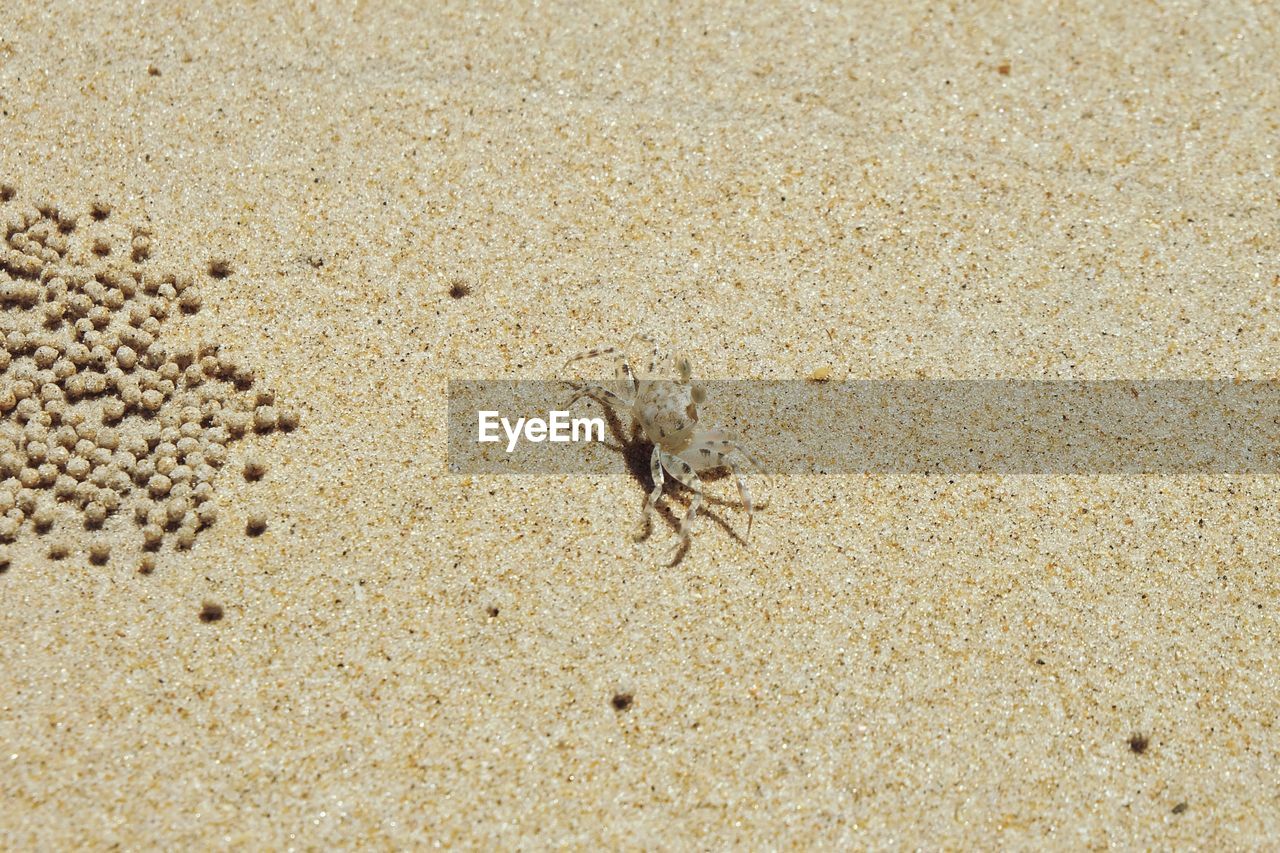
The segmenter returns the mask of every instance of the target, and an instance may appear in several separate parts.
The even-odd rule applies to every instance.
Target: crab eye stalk
[[[705,386],[698,384],[694,384],[691,389],[691,396],[695,405],[700,405],[706,400],[706,391]]]
[[[692,372],[690,360],[686,357],[683,356],[676,358],[675,362],[681,381],[688,382]]]

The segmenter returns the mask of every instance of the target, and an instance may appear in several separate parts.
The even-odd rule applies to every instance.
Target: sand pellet
[[[95,562],[105,561],[115,540],[105,534],[79,541],[77,530],[107,529],[113,515],[123,510],[134,515],[143,546],[157,549],[171,530],[177,548],[191,548],[198,530],[215,522],[217,515],[210,500],[218,467],[226,462],[226,447],[250,434],[296,423],[288,409],[276,410],[276,391],[260,386],[244,357],[213,343],[171,346],[162,339],[170,318],[202,308],[201,288],[189,270],[161,271],[152,260],[156,243],[148,227],[100,230],[115,215],[108,201],[95,199],[84,212],[46,200],[24,205],[17,189],[5,183],[0,196],[0,260],[9,278],[1,277],[0,369],[7,374],[0,392],[0,478],[14,485],[14,491],[0,489],[0,539],[15,540],[25,524],[42,536],[56,526],[64,504],[84,522],[45,548],[51,556],[84,547]],[[250,453],[243,472],[248,480],[260,479],[268,467],[266,458]],[[216,258],[205,270],[216,278],[232,274],[229,262]],[[85,222],[92,226],[81,242],[77,236]]]
[[[257,536],[262,534],[267,529],[268,521],[266,513],[259,510],[250,512],[246,518],[246,532],[251,536]]]

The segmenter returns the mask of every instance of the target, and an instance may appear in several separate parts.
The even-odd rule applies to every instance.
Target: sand
[[[6,849],[373,846],[624,847],[1260,847],[1280,836],[1276,780],[1280,578],[1276,477],[781,476],[750,536],[725,480],[684,561],[667,566],[679,497],[645,542],[631,539],[647,485],[627,475],[454,477],[445,471],[445,391],[448,378],[557,378],[568,355],[648,330],[710,378],[1154,378],[1268,378],[1277,375],[1279,14],[1266,4],[1070,4],[948,10],[934,4],[534,6],[387,3],[152,4],[10,3],[0,27],[0,174],[23,194],[78,207],[109,198],[115,220],[151,227],[157,260],[199,273],[203,310],[176,320],[176,336],[231,344],[303,415],[299,429],[245,440],[270,466],[257,483],[226,467],[215,482],[220,518],[187,552],[164,547],[150,576],[122,557],[96,567],[80,549],[56,563],[26,526],[0,582],[0,846]],[[248,514],[266,509],[267,531],[245,536]],[[203,274],[217,257],[231,262],[226,278]]]

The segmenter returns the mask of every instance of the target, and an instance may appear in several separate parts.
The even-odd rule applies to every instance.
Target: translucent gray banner
[[[865,473],[1010,474],[1275,473],[1280,467],[1280,382],[1216,380],[1080,381],[965,380],[834,381],[702,381],[707,396],[697,410],[697,429],[722,427],[735,431],[738,444],[777,474]],[[448,383],[448,467],[451,472],[524,474],[619,473],[621,453],[633,457],[648,448],[628,409],[585,396],[568,406],[575,392],[566,382],[461,380]],[[572,419],[599,418],[605,441],[584,440],[584,423],[572,441]],[[634,394],[628,382],[600,383],[630,401]],[[485,411],[485,434],[498,440],[479,441]],[[530,418],[549,422],[544,431]],[[566,437],[565,441],[548,440],[552,433]]]

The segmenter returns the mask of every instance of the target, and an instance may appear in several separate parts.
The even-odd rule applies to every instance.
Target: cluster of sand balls
[[[155,552],[168,540],[178,549],[191,548],[199,532],[217,520],[212,488],[218,472],[228,461],[228,448],[248,434],[293,429],[298,423],[297,411],[279,407],[272,391],[262,387],[250,366],[216,344],[169,348],[161,339],[165,324],[179,312],[195,313],[202,305],[193,275],[156,268],[151,259],[151,235],[145,228],[112,229],[110,207],[97,202],[81,214],[46,202],[24,203],[12,186],[0,182],[0,543],[13,541],[28,527],[48,539],[47,555],[61,559],[81,547],[95,564],[108,562],[118,530],[134,524],[142,549]],[[258,479],[266,463],[255,458],[246,468],[246,478]],[[224,262],[213,262],[206,274],[222,277],[230,273]]]

